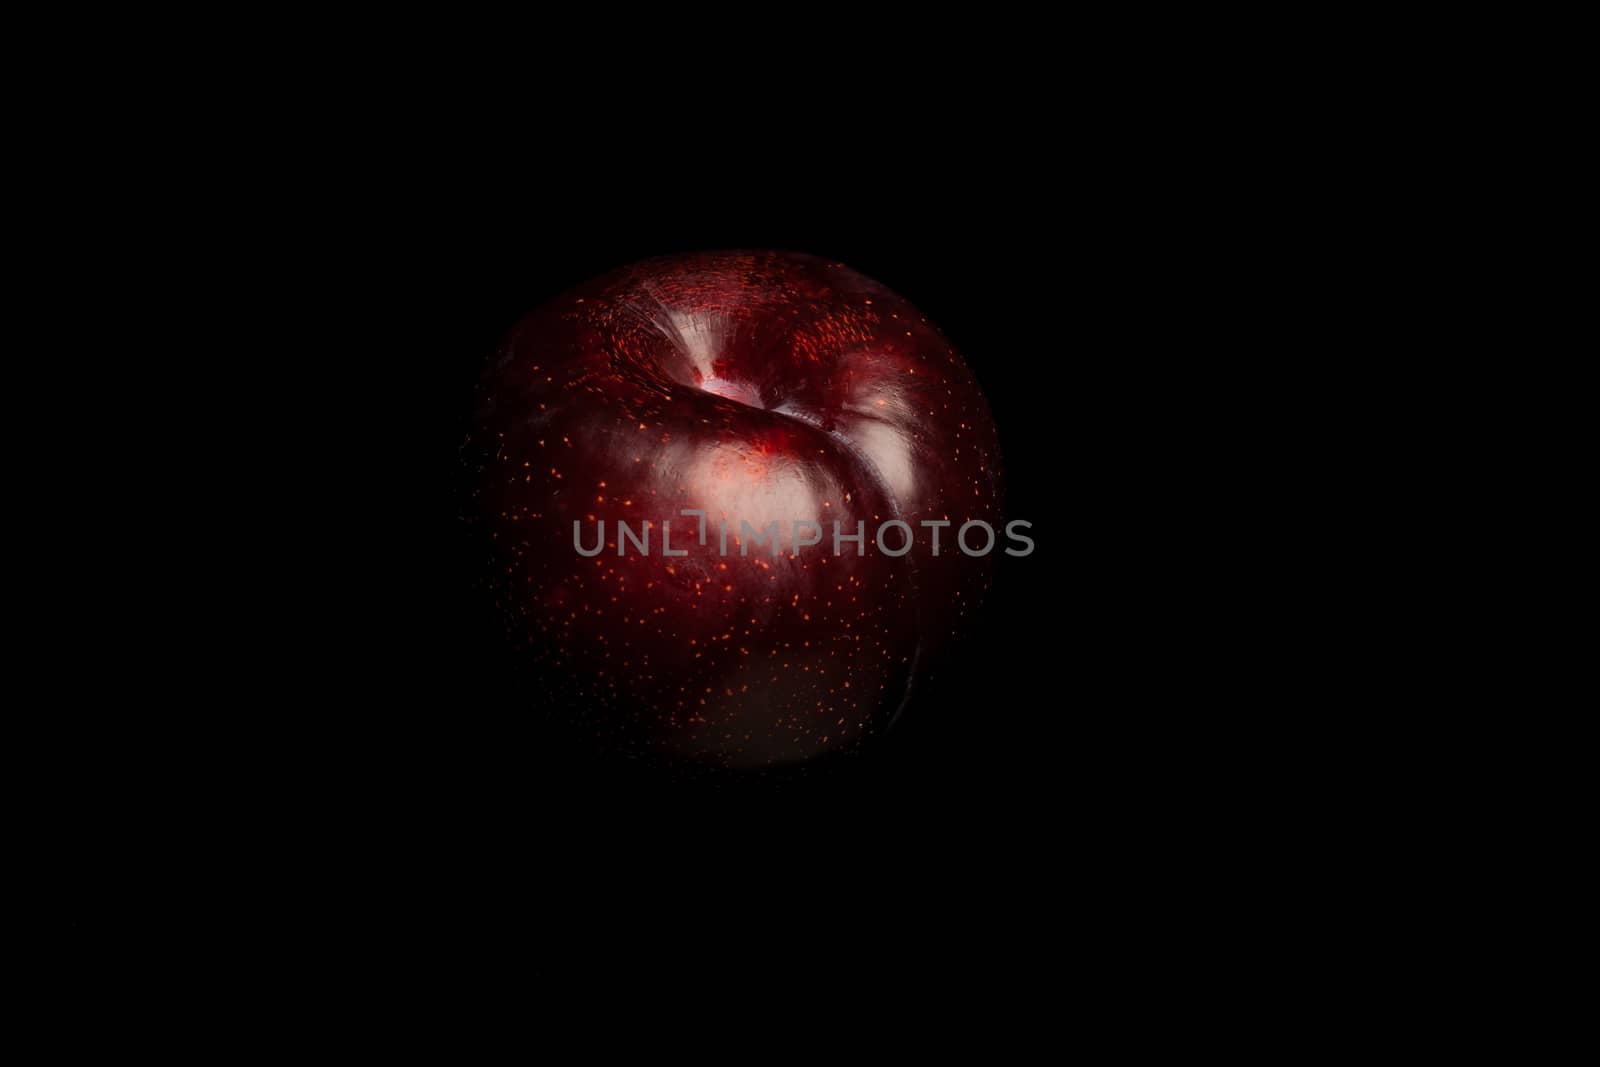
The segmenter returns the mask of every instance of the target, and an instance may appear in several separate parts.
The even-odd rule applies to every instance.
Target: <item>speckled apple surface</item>
[[[482,558],[482,577],[523,665],[528,713],[560,715],[605,749],[683,763],[745,768],[794,764],[858,748],[913,706],[919,683],[981,601],[993,560],[957,550],[956,529],[973,519],[1003,530],[1001,457],[989,408],[967,364],[929,319],[892,291],[840,264],[790,252],[716,252],[665,257],[632,264],[571,290],[528,315],[512,331],[481,380],[472,427],[462,453],[470,491],[465,514]],[[875,532],[886,519],[904,519],[915,533],[912,551],[897,558],[878,549]],[[779,549],[739,537],[741,519],[757,529],[779,522]],[[647,555],[631,540],[619,556],[617,521],[650,536]],[[588,559],[574,548],[574,521],[589,550],[604,520],[604,550]],[[795,521],[820,524],[820,544],[796,545]],[[865,522],[865,543],[832,545],[835,520],[847,536]],[[727,556],[719,555],[718,519],[728,524]],[[667,522],[680,557],[662,555]],[[925,520],[942,521],[937,556]],[[698,521],[682,508],[706,513],[704,544]],[[897,551],[903,534],[893,529],[884,540]],[[964,669],[957,659],[939,661],[940,671]],[[967,542],[978,549],[987,539],[976,529]]]

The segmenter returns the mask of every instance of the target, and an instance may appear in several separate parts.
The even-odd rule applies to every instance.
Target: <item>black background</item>
[[[755,914],[778,892],[798,922],[871,917],[932,952],[912,902],[943,901],[1027,937],[1055,920],[1064,863],[1093,870],[1102,895],[1155,891],[1117,878],[1121,864],[1184,837],[1234,795],[1240,748],[1260,745],[1259,720],[1240,711],[1259,665],[1255,647],[1231,635],[1239,616],[1228,553],[1271,536],[1222,516],[1239,493],[1229,394],[1250,367],[1238,263],[1219,215],[1188,185],[1110,163],[1081,174],[1011,153],[1000,166],[942,168],[893,146],[850,157],[848,166],[797,171],[784,160],[665,172],[647,157],[588,166],[571,154],[493,151],[457,159],[453,181],[408,191],[362,231],[349,271],[362,324],[352,361],[379,419],[345,462],[361,505],[326,551],[359,590],[327,613],[338,630],[336,715],[306,715],[318,744],[296,758],[317,784],[311,815],[330,842],[385,842],[418,855],[422,879],[486,895],[461,921],[588,946],[668,931],[694,935],[710,909]],[[548,744],[509,670],[461,549],[457,453],[480,369],[505,331],[538,303],[594,275],[648,255],[721,248],[779,248],[834,258],[898,291],[936,322],[970,363],[992,407],[1005,457],[1007,516],[1031,520],[1037,551],[1025,560],[999,556],[992,594],[972,632],[934,667],[930,686],[880,745],[828,774],[683,782],[647,775]]]
[[[1249,847],[1269,859],[1299,829],[1275,818],[1290,783],[1346,721],[1321,699],[1327,676],[1295,667],[1300,635],[1283,609],[1320,561],[1280,555],[1317,516],[1289,515],[1274,503],[1304,477],[1282,445],[1320,383],[1349,373],[1338,353],[1312,350],[1326,322],[1291,314],[1301,297],[1295,248],[1312,248],[1327,198],[1299,192],[1273,117],[1235,139],[1223,128],[1240,109],[1145,86],[1137,69],[968,100],[976,71],[928,68],[881,100],[857,97],[847,69],[840,100],[746,118],[719,106],[736,93],[760,113],[766,72],[688,92],[674,82],[610,98],[565,80],[508,97],[515,113],[474,124],[478,103],[420,91],[398,117],[379,121],[364,101],[331,110],[318,132],[291,123],[292,154],[251,143],[239,167],[264,179],[217,208],[216,238],[254,263],[221,275],[208,360],[236,364],[231,339],[281,323],[285,337],[221,396],[209,371],[191,382],[196,404],[225,423],[195,448],[222,465],[245,436],[284,458],[280,501],[232,471],[186,490],[207,503],[222,483],[252,498],[236,529],[217,520],[192,536],[223,558],[205,572],[254,626],[214,626],[229,655],[164,648],[156,669],[199,690],[195,707],[155,714],[116,703],[70,720],[57,793],[88,831],[62,835],[63,848],[95,868],[73,883],[80,913],[146,931],[140,878],[204,933],[293,927],[315,945],[295,966],[297,980],[360,929],[370,959],[414,960],[432,945],[479,947],[509,999],[532,977],[570,986],[577,967],[616,979],[648,960],[658,973],[717,969],[736,979],[758,960],[864,983],[928,962],[972,985],[1072,966],[1088,941],[1137,970],[1141,942],[1217,931],[1200,888],[1241,826],[1262,828]],[[965,354],[991,404],[1004,451],[1008,516],[1033,521],[1034,556],[1002,556],[983,616],[884,742],[835,774],[689,783],[647,776],[543,743],[462,560],[456,454],[482,362],[521,315],[566,287],[645,255],[718,248],[789,248],[841,261],[907,297]],[[235,401],[268,376],[295,394],[252,422]],[[273,590],[268,554],[291,558],[298,582]],[[247,553],[237,531],[270,525],[276,544]],[[309,296],[316,305],[305,324],[284,321]],[[949,98],[923,102],[926,84],[943,79]],[[1044,83],[1065,59],[1030,62]]]
[[[64,839],[95,870],[71,883],[82,938],[141,926],[143,903],[123,888],[129,871],[197,871],[164,905],[208,931],[289,936],[397,966],[438,955],[491,957],[479,977],[515,996],[530,983],[573,991],[631,976],[742,975],[759,963],[866,988],[909,973],[1028,974],[1088,950],[1137,970],[1123,944],[1211,932],[1195,887],[1240,826],[1263,826],[1267,846],[1295,832],[1271,822],[1284,786],[1306,767],[1312,729],[1336,729],[1305,696],[1321,679],[1284,673],[1294,633],[1251,583],[1291,520],[1267,509],[1297,473],[1261,463],[1276,447],[1253,414],[1296,411],[1277,353],[1294,338],[1266,308],[1275,261],[1246,246],[1229,199],[1144,158],[1109,156],[1066,168],[1054,146],[996,152],[930,130],[798,169],[790,155],[697,167],[654,151],[598,157],[549,141],[426,150],[324,191],[257,282],[231,279],[230,331],[278,319],[265,294],[306,295],[313,274],[324,306],[252,372],[282,377],[293,396],[249,428],[285,466],[280,507],[254,495],[239,528],[270,524],[276,540],[251,559],[220,531],[222,592],[254,617],[253,629],[218,631],[201,704],[170,717],[122,716],[71,752],[61,791],[90,836]],[[991,404],[1004,454],[1007,516],[1032,521],[1036,552],[1024,560],[997,554],[993,592],[973,628],[936,665],[920,698],[881,742],[829,773],[674,781],[551,744],[509,667],[462,542],[459,456],[474,384],[500,338],[524,313],[569,286],[643,256],[720,248],[791,249],[839,260],[909,298],[964,354]],[[1267,576],[1291,594],[1302,559]],[[278,555],[296,571],[276,590]]]

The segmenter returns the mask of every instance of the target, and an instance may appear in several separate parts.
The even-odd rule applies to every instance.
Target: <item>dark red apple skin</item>
[[[564,717],[609,751],[733,768],[785,765],[856,748],[885,729],[908,703],[937,654],[979,603],[1004,539],[1000,451],[988,405],[964,361],[925,316],[887,288],[837,263],[789,252],[714,252],[648,259],[595,279],[538,308],[515,327],[483,377],[463,457],[469,485],[468,520],[482,553],[483,579],[526,670],[527,709]],[[904,557],[887,556],[874,543],[879,523],[896,517],[912,525],[916,546]],[[974,558],[957,549],[956,531],[967,520],[985,520],[997,533],[991,556]],[[649,555],[617,553],[617,520],[650,528]],[[780,552],[752,543],[741,556],[740,518],[757,528],[780,522]],[[796,549],[790,533],[796,519],[822,525],[822,543]],[[848,534],[865,521],[865,543],[833,554],[834,521]],[[573,548],[575,519],[587,548],[605,519],[605,549],[588,559]],[[707,512],[706,545],[681,509]],[[947,520],[936,557],[925,520]],[[718,555],[717,519],[729,523],[728,556]],[[685,557],[662,555],[663,524],[670,521],[672,547]],[[979,549],[986,537],[975,528],[967,543]]]

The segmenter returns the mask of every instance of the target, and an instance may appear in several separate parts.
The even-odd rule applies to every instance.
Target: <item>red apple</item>
[[[566,713],[608,748],[739,768],[786,764],[855,748],[884,730],[906,706],[940,649],[983,594],[993,554],[1003,549],[1000,454],[989,409],[968,367],[936,327],[900,296],[838,263],[787,252],[718,252],[649,259],[595,279],[542,306],[517,325],[482,380],[479,405],[464,454],[471,471],[474,525],[484,536],[486,581],[529,676],[528,709]],[[998,540],[987,556],[962,551],[957,532],[973,519],[988,524]],[[990,538],[973,525],[961,544],[979,553]],[[746,536],[779,523],[776,546]],[[835,521],[845,537],[864,527],[863,541],[834,543]],[[720,553],[719,521],[727,525],[727,555]]]

